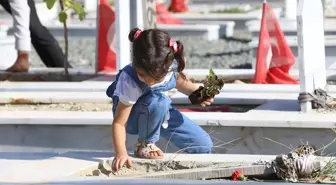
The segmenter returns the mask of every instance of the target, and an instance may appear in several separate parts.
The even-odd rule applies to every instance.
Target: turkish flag
[[[295,58],[288,44],[278,21],[276,17],[272,8],[264,1],[263,7],[261,23],[259,36],[259,40],[256,59],[256,69],[252,83],[261,84],[298,84],[298,81],[289,75],[289,71],[291,67],[295,64]]]
[[[177,12],[179,13],[188,11],[187,0],[171,0],[171,3],[168,10],[172,12]]]
[[[98,54],[98,67],[97,65],[98,71],[110,71],[115,72],[116,70],[116,57],[115,40],[116,42],[115,35],[115,13],[113,9],[109,3],[108,0],[99,0],[99,5],[98,9],[99,13],[98,22],[98,46],[97,50]]]
[[[182,20],[178,19],[171,15],[171,14],[162,3],[156,2],[156,20],[158,24],[182,24]]]

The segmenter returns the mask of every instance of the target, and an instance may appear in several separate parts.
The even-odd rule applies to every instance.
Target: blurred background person
[[[29,54],[31,50],[31,43],[43,62],[47,67],[64,67],[64,63],[65,57],[63,52],[57,41],[53,36],[48,30],[47,28],[42,25],[36,11],[35,4],[34,0],[0,0],[0,4],[6,11],[12,15],[14,23],[13,28],[15,40],[15,48],[18,52],[17,58],[14,64],[5,71],[12,72],[24,72],[28,71],[29,67]],[[68,64],[69,68],[72,66]]]

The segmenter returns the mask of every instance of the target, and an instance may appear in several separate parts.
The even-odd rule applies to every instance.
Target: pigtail
[[[141,32],[142,31],[138,28],[133,28],[129,33],[128,38],[130,42],[134,42],[134,40],[138,37]]]
[[[178,66],[178,70],[177,70],[180,76],[184,79],[186,79],[186,77],[184,73],[182,71],[184,70],[186,63],[184,52],[184,48],[183,44],[179,41],[176,41],[177,46],[177,50],[174,54],[174,58],[177,60]]]

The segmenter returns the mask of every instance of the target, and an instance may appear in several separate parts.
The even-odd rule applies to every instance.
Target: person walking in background
[[[36,11],[35,4],[34,0],[0,0],[0,4],[7,12],[11,14],[14,20],[14,27],[15,47],[18,52],[18,56],[16,62],[9,68],[5,71],[14,72],[24,72],[28,71],[29,67],[29,53],[31,50],[31,43],[43,62],[47,67],[64,67],[64,63],[65,57],[63,52],[57,41],[49,31],[41,23],[39,19]],[[71,66],[68,64],[69,68]]]

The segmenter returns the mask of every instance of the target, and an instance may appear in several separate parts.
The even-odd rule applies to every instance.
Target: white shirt
[[[13,25],[15,41],[15,49],[17,50],[26,51],[30,51],[31,49],[31,40],[29,27],[30,23],[30,8],[27,0],[9,0],[10,5],[12,13],[13,21]]]
[[[136,102],[142,94],[143,93],[142,91],[136,82],[133,81],[133,80],[126,72],[122,71],[119,77],[114,94],[115,95],[119,97],[119,101],[120,101],[124,104],[128,105],[132,105],[136,103]],[[168,83],[170,79],[174,73],[173,72],[169,72],[165,77],[164,80],[159,83],[153,85],[150,87],[156,87],[154,86],[162,85]]]

